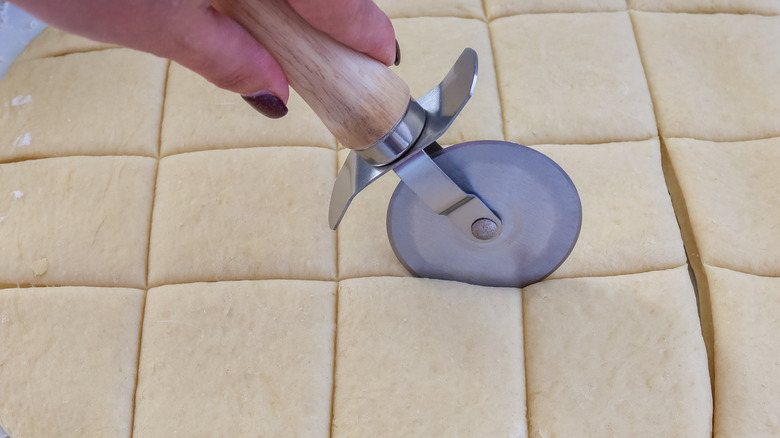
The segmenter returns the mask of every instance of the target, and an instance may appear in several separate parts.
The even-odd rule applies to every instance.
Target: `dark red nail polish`
[[[397,66],[400,64],[401,60],[401,56],[400,47],[397,39],[395,40],[396,48],[396,53],[395,58],[394,65]]]
[[[262,91],[251,95],[242,95],[242,98],[251,106],[256,110],[267,117],[273,119],[277,119],[285,116],[288,112],[288,108],[280,98],[270,91]]]

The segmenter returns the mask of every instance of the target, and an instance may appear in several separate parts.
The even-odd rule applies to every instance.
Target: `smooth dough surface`
[[[535,14],[501,18],[490,23],[496,59],[506,136],[507,140],[527,145],[534,144],[601,143],[648,139],[657,135],[651,100],[627,11],[611,13]]]
[[[492,50],[487,26],[483,21],[457,18],[428,18],[424,17],[392,20],[401,49],[403,60],[395,71],[407,82],[413,98],[417,99],[438,85],[443,79],[465,48],[470,47],[477,51],[479,67],[478,80],[473,95],[459,116],[438,141],[441,145],[449,145],[466,141],[503,139],[500,102],[497,89]]]
[[[695,297],[686,266],[670,270],[614,277],[549,280],[523,289],[526,368],[530,436],[587,437],[711,437],[712,403],[706,353],[698,321]]]
[[[386,218],[389,201],[400,180],[394,172],[388,172],[359,193],[349,206],[338,228],[338,261],[339,279],[373,276],[407,276],[411,275],[397,259],[389,242],[386,225]],[[340,164],[345,161],[349,151],[343,149],[339,152]]]
[[[763,437],[776,436],[780,428],[780,359],[780,346],[777,341],[780,333],[780,278],[761,277],[705,265],[710,291],[715,341],[715,379],[714,384],[715,406],[714,430],[715,438],[738,437]]]
[[[217,88],[203,78],[178,64],[172,62],[168,78],[161,138],[161,156],[190,151],[265,146],[305,146],[310,145],[336,148],[336,140],[313,111],[297,94],[291,91],[288,115],[278,120],[268,119],[249,106],[238,94]]]
[[[298,436],[327,438],[329,434],[334,344],[336,283],[327,282],[271,280],[188,284],[165,286],[149,290],[146,305],[133,436],[139,438],[180,436],[184,437],[243,436]]]
[[[333,280],[336,276],[336,235],[328,226],[328,211],[330,195],[336,169],[336,151],[311,147],[263,147],[259,148],[196,152],[165,157],[160,161],[150,243],[149,281],[151,286],[186,282],[255,279],[298,279]]]
[[[0,411],[0,425],[13,438],[41,438],[57,436],[104,437],[130,437],[144,291],[133,289],[74,287],[54,287],[4,290],[0,291]]]
[[[780,2],[773,0],[688,0],[684,1],[674,0],[627,0],[629,8],[638,10],[664,12],[710,13],[756,14],[775,15],[780,14]]]
[[[407,278],[373,277],[342,281],[339,288],[336,372],[334,403],[333,437],[437,436],[458,437],[526,437],[526,430],[522,323],[520,291],[516,289],[487,288],[452,282]]]
[[[777,174],[780,167],[780,138],[744,142],[718,143],[688,139],[665,139],[674,171],[682,192],[696,243],[703,262],[712,265],[760,275],[780,276],[780,179]]]
[[[111,48],[117,48],[120,46],[96,41],[66,32],[51,26],[48,26],[34,39],[27,46],[22,53],[18,56],[17,60],[24,60],[40,58],[61,56],[72,53],[93,51]]]
[[[640,142],[614,143],[599,145],[552,145],[533,147],[557,162],[572,179],[580,195],[583,211],[583,222],[579,238],[570,256],[549,278],[617,275],[673,268],[687,263],[680,232],[666,187],[662,170],[659,140],[654,139]]]
[[[660,132],[665,137],[683,137],[717,141],[733,141],[766,138],[780,135],[780,83],[777,79],[780,75],[780,18],[750,15],[710,14],[675,14],[640,12],[631,12],[656,111]]]
[[[608,12],[626,10],[626,2],[622,0],[528,0],[521,1],[513,0],[485,0],[485,8],[489,19],[494,19],[511,15],[530,13],[571,12]]]
[[[33,284],[37,285],[116,286],[145,288],[146,284],[147,253],[156,164],[156,160],[145,157],[63,157],[11,163],[0,164],[0,281],[0,285]]]
[[[134,155],[157,156],[164,84],[167,61],[150,55],[126,49],[114,49],[94,52],[70,54],[62,57],[38,59],[14,63],[0,84],[0,161],[71,155]]]
[[[482,0],[428,0],[424,1],[414,0],[376,0],[375,2],[390,18],[431,16],[448,17],[479,18],[484,19],[484,13]],[[402,56],[406,53],[404,46],[401,46]]]

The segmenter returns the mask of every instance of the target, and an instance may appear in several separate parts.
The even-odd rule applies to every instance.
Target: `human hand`
[[[289,97],[289,87],[283,71],[271,54],[237,23],[213,8],[209,0],[9,0],[21,8],[56,27],[97,40],[121,45],[171,59],[201,75],[219,87],[239,93],[257,110],[269,117],[277,118],[287,114],[286,103]],[[392,64],[398,57],[393,28],[389,19],[371,0],[288,0],[291,6],[314,27],[329,34],[335,39],[388,65]]]

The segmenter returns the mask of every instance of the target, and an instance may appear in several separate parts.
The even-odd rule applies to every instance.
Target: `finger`
[[[263,95],[266,102],[274,96],[281,100],[282,105],[287,102],[289,95],[288,83],[282,69],[267,50],[260,44],[236,22],[212,8],[208,7],[197,12],[175,38],[177,42],[163,56],[168,57],[201,75],[219,87],[248,96]]]
[[[389,19],[379,7],[371,0],[333,0],[329,1],[315,0],[289,0],[290,4],[299,14],[316,28],[329,34],[339,41],[378,60],[386,65],[394,63],[396,56],[396,47],[394,30]]]

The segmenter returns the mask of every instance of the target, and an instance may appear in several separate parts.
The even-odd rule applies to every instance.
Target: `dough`
[[[572,179],[579,193],[583,207],[583,224],[578,241],[569,257],[559,269],[552,274],[551,278],[616,275],[673,268],[686,264],[686,257],[674,211],[665,185],[658,139],[639,142],[614,143],[599,145],[551,145],[534,147],[558,163]]]
[[[777,170],[780,166],[780,138],[732,143],[718,143],[688,139],[665,139],[675,174],[680,186],[693,232],[692,237],[704,263],[759,275],[780,276],[780,180],[777,175]]]
[[[638,42],[656,109],[660,133],[666,137],[685,137],[717,141],[734,141],[780,136],[780,83],[777,79],[780,75],[780,17],[716,14],[676,14],[632,12]]]
[[[165,103],[165,116],[162,123],[161,156],[190,151],[265,146],[304,146],[308,145],[335,148],[336,140],[316,115],[297,94],[291,92],[288,115],[278,120],[268,119],[246,104],[238,94],[217,88],[201,77],[173,62],[169,72]]]
[[[271,436],[329,437],[335,321],[335,283],[325,282],[271,280],[190,284],[159,287],[149,290],[146,306],[133,436],[139,438],[158,437]]]
[[[373,276],[407,276],[411,275],[398,260],[393,251],[388,238],[386,226],[386,215],[390,199],[400,180],[394,172],[389,172],[371,184],[354,198],[338,228],[338,257],[339,279]],[[345,161],[350,150],[339,150],[340,164]]]
[[[687,0],[683,2],[676,0],[627,0],[629,8],[634,9],[647,11],[668,12],[713,13],[755,14],[772,15],[780,14],[780,3],[773,0]]]
[[[552,14],[513,16],[492,21],[490,25],[494,45],[506,136],[507,140],[524,144],[606,143],[610,142],[648,139],[657,135],[651,100],[629,18],[626,12],[608,13]]]
[[[0,84],[0,162],[21,159],[75,155],[134,155],[157,156],[163,91],[167,61],[153,56],[125,49],[114,49],[87,53],[76,53],[60,57],[37,59],[13,64]]]
[[[322,148],[306,147],[266,147],[186,153],[163,158],[160,162],[150,245],[149,281],[152,286],[175,283],[245,279],[307,279],[332,280],[336,278],[336,234],[328,227],[328,208],[337,159],[335,151]]]
[[[424,1],[414,0],[376,0],[375,2],[390,18],[430,16],[474,18],[484,19],[484,13],[482,0],[428,0]],[[405,46],[402,46],[402,57],[406,54]]]
[[[79,287],[53,287],[1,290],[0,295],[0,405],[0,425],[12,438],[65,436],[92,437],[130,437],[140,329],[143,308],[144,290]]]
[[[417,99],[438,85],[443,79],[465,48],[471,47],[478,53],[479,75],[473,96],[453,124],[438,141],[443,145],[449,145],[466,141],[483,140],[503,140],[501,116],[501,106],[497,90],[495,71],[488,29],[487,25],[481,21],[456,18],[424,18],[398,19],[392,21],[394,25],[404,61],[396,68],[397,73],[408,83],[413,98]]]
[[[760,277],[705,265],[712,299],[712,316],[715,327],[715,379],[714,383],[715,411],[714,431],[716,437],[760,437],[776,435],[780,429],[780,406],[777,395],[780,391],[780,347],[777,342],[780,332],[780,278]]]
[[[144,288],[146,284],[147,253],[156,163],[155,159],[143,157],[65,157],[0,164],[0,281],[0,285],[29,285],[118,286]]]
[[[485,9],[490,20],[511,15],[531,13],[570,12],[606,12],[626,10],[626,3],[622,0],[528,0],[522,1],[512,0],[485,0]]]
[[[530,436],[585,437],[711,437],[712,401],[705,348],[697,318],[696,303],[687,268],[683,266],[672,270],[613,277],[549,280],[523,289],[523,301],[529,429]]]
[[[16,60],[24,60],[41,58],[62,56],[68,54],[80,52],[87,52],[120,47],[116,45],[100,42],[65,32],[54,27],[49,26],[42,31],[24,50]]]
[[[341,281],[339,289],[337,343],[333,428],[333,437],[485,437],[527,437],[523,362],[523,343],[520,292],[516,289],[486,288],[452,282],[407,278],[375,277]]]

